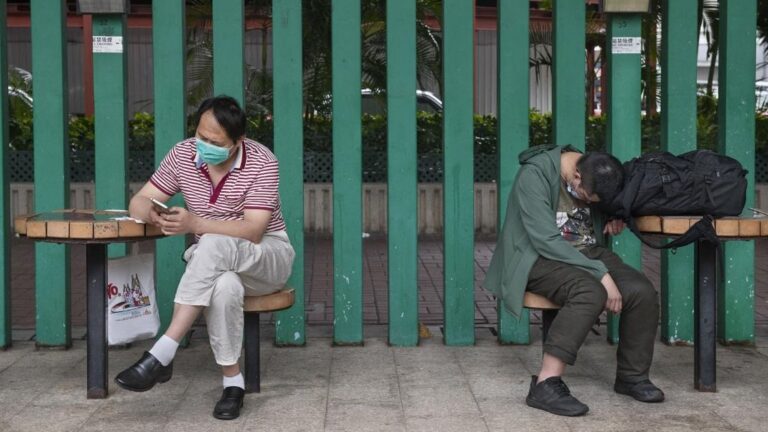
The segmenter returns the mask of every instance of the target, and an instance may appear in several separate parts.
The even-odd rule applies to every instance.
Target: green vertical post
[[[697,0],[675,0],[666,2],[662,10],[662,69],[664,73],[661,95],[662,100],[661,113],[661,143],[663,149],[674,154],[679,154],[696,149],[696,120],[697,114],[696,97],[697,51],[698,47],[697,16]],[[673,251],[661,251],[661,340],[667,344],[693,343],[693,319],[694,255],[693,244]]]
[[[34,147],[35,211],[42,212],[69,207],[69,167],[70,155],[68,139],[67,114],[68,103],[66,45],[66,2],[48,2],[37,0],[31,3],[32,65],[35,78],[34,131]],[[36,300],[36,342],[38,346],[60,346],[67,347],[71,346],[69,246],[37,242],[35,246],[36,273],[35,278]]]
[[[387,3],[387,75],[388,121],[387,125],[388,155],[388,260],[389,290],[389,344],[397,346],[414,346],[419,342],[418,320],[417,217],[417,172],[416,107],[416,3],[390,0]]]
[[[474,31],[473,27],[474,13],[474,2],[463,0],[443,0],[443,70],[445,107],[443,121],[444,163],[443,197],[444,205],[444,283],[445,343],[449,345],[474,345],[474,200],[473,156],[474,140],[473,135]]]
[[[720,151],[736,159],[749,170],[747,180],[746,207],[753,207],[755,192],[754,184],[755,150],[755,99],[756,5],[756,0],[720,0],[720,61],[718,71],[719,92],[718,115],[719,135],[718,139]],[[725,267],[723,277],[724,284],[719,291],[718,320],[718,338],[725,343],[754,343],[754,328],[755,248],[754,241],[725,242]]]
[[[160,162],[176,143],[183,140],[186,136],[185,93],[185,19],[184,0],[168,0],[152,2],[153,34],[155,138],[155,166],[159,166]],[[156,271],[157,302],[161,320],[161,328],[158,334],[163,334],[170,323],[172,315],[176,288],[185,268],[180,258],[185,248],[185,236],[172,236],[156,241],[155,266],[163,271]],[[180,196],[172,200],[173,205],[182,205],[183,201]]]
[[[586,64],[585,56],[586,26],[586,9],[584,1],[562,0],[553,0],[553,36],[554,40],[553,53],[554,54],[552,71],[553,77],[553,111],[552,115],[554,143],[558,145],[569,144],[583,150],[585,146],[585,122],[586,102],[584,81]]]
[[[127,173],[128,147],[127,136],[126,54],[124,48],[126,29],[126,19],[124,14],[93,15],[93,47],[95,131],[95,206],[100,209],[126,209],[128,196]],[[109,257],[117,257],[125,255],[127,249],[125,244],[109,245]]]
[[[608,30],[606,46],[608,63],[608,79],[607,150],[620,160],[625,161],[638,156],[641,151],[641,132],[640,93],[641,71],[640,55],[642,18],[640,14],[611,14],[608,18]],[[642,268],[641,243],[629,230],[625,230],[621,235],[611,237],[611,248],[625,263],[638,269]],[[611,316],[608,322],[608,341],[614,343],[618,342],[619,334],[617,317]]]
[[[216,95],[227,95],[236,99],[241,106],[245,107],[244,72],[244,0],[214,0],[213,5],[213,55],[214,63],[213,67],[214,91]]]
[[[276,345],[305,345],[304,230],[303,147],[303,114],[302,23],[302,11],[301,0],[282,0],[273,4],[273,50],[275,54],[273,70],[274,84],[274,134],[275,152],[279,161],[281,206],[289,237],[296,253],[291,276],[287,284],[295,290],[295,303],[291,308],[277,313],[275,321]]]
[[[11,272],[10,265],[10,226],[12,222],[9,218],[10,211],[9,206],[9,174],[8,157],[9,147],[4,145],[0,147],[0,244],[0,252],[0,350],[11,346],[11,295],[10,276]],[[0,71],[7,71],[6,8],[6,0],[0,0]],[[9,143],[8,124],[8,98],[7,91],[2,91],[0,95],[0,143]],[[0,89],[7,89],[7,74],[0,74]]]
[[[520,61],[529,57],[529,0],[524,0],[498,2],[498,59],[497,114],[498,169],[497,190],[498,216],[497,231],[501,232],[501,225],[504,221],[508,198],[519,166],[517,155],[529,146],[529,66],[527,61]],[[520,319],[516,319],[503,305],[500,299],[497,303],[498,319],[498,341],[503,344],[530,344],[529,314],[527,309],[523,309]]]
[[[361,126],[361,25],[360,2],[356,0],[332,0],[332,9],[333,163],[333,248],[334,284],[334,344],[361,344],[363,336],[362,313],[362,171]]]

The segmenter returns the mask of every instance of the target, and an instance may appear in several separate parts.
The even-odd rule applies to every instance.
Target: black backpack
[[[624,219],[635,234],[645,243],[654,248],[669,248],[681,246],[703,238],[719,245],[712,223],[713,218],[740,215],[745,205],[747,184],[746,177],[747,172],[737,160],[708,150],[698,150],[675,156],[667,152],[648,153],[624,163],[625,181],[623,190],[615,200],[609,204],[608,213]],[[640,234],[632,217],[646,215],[672,216],[677,215],[703,216],[702,220],[690,228],[685,234],[668,244],[652,243]]]

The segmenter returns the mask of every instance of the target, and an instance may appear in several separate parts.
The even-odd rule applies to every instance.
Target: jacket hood
[[[547,144],[531,147],[519,154],[518,158],[521,165],[528,164],[535,165],[543,169],[549,169],[553,168],[558,172],[560,171],[559,166],[560,163],[559,154],[565,151],[582,153],[580,150],[570,145],[562,146],[557,146],[553,144]],[[548,156],[536,157],[543,154],[548,154]]]
[[[552,144],[547,144],[543,145],[540,145],[528,148],[519,154],[518,158],[521,165],[529,162],[533,157],[543,153],[545,153],[557,147]]]

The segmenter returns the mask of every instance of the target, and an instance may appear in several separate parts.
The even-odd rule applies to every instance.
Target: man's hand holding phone
[[[154,198],[150,198],[150,202],[151,201],[153,205],[153,209],[154,209],[156,213],[161,214],[165,213],[169,213],[171,212],[169,208],[166,204],[161,202]]]
[[[149,211],[149,222],[153,224],[158,226],[162,226],[164,221],[163,215],[169,215],[174,213],[166,204],[154,198],[149,198],[152,204],[152,206]]]
[[[167,235],[174,235],[195,232],[195,226],[197,219],[194,215],[183,208],[175,207],[172,208],[154,198],[150,198],[152,205],[150,212],[152,222],[160,227],[162,232]]]

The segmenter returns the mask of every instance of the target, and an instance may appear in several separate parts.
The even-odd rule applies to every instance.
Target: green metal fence
[[[454,345],[474,344],[473,166],[474,1],[444,0],[442,10],[444,107],[444,259],[445,343]],[[399,228],[388,233],[389,311],[389,340],[393,345],[410,346],[418,344],[417,207],[417,171],[415,103],[416,75],[415,2],[388,0],[387,5],[387,70],[389,115],[387,165],[389,225]],[[362,321],[362,247],[360,79],[360,1],[332,0],[334,239],[334,343],[361,344],[365,336]],[[282,0],[273,3],[274,149],[280,163],[282,208],[297,256],[289,284],[296,289],[296,305],[276,315],[276,344],[299,345],[305,344],[303,202],[302,1]],[[65,21],[65,2],[32,0],[32,55],[35,74],[34,145],[35,209],[42,211],[68,207],[69,159],[67,140]],[[721,0],[720,149],[749,166],[754,166],[754,71],[756,0]],[[516,153],[528,146],[529,0],[498,1],[498,174],[500,219],[517,168]],[[696,0],[666,0],[663,9],[663,145],[674,153],[695,147]],[[97,205],[126,207],[126,163],[125,62],[123,53],[94,53],[96,111],[96,163]],[[156,116],[155,163],[185,134],[185,0],[153,1],[154,87]],[[554,143],[585,147],[585,3],[577,0],[554,0],[554,131]],[[603,76],[609,85],[608,136],[611,151],[625,159],[640,153],[640,52],[607,49],[608,67]],[[70,344],[69,254],[67,246],[40,244],[36,246],[36,279],[37,345],[66,346]],[[754,246],[750,241],[726,245],[726,287],[721,294],[720,338],[730,342],[754,341]],[[217,0],[213,4],[214,90],[244,101],[244,1]],[[662,339],[668,342],[691,342],[693,329],[690,297],[693,287],[691,251],[687,249],[664,255]],[[8,150],[3,146],[0,277],[0,348],[11,344],[8,214]],[[164,326],[169,323],[174,288],[184,268],[178,258],[184,245],[182,238],[167,238],[157,242],[159,301]],[[526,343],[530,340],[527,314],[519,321],[500,310],[498,332],[501,343]],[[639,14],[608,16],[609,38],[640,38]],[[94,35],[115,36],[124,34],[125,16],[113,15],[94,18]],[[614,249],[633,265],[640,266],[640,244],[627,233],[614,241]],[[4,92],[0,102],[0,138],[7,141],[7,101]],[[6,69],[5,19],[0,26],[0,70]],[[617,334],[614,321],[608,338],[615,342]],[[754,176],[750,173],[750,204],[753,196]],[[3,15],[7,2],[0,0]]]

